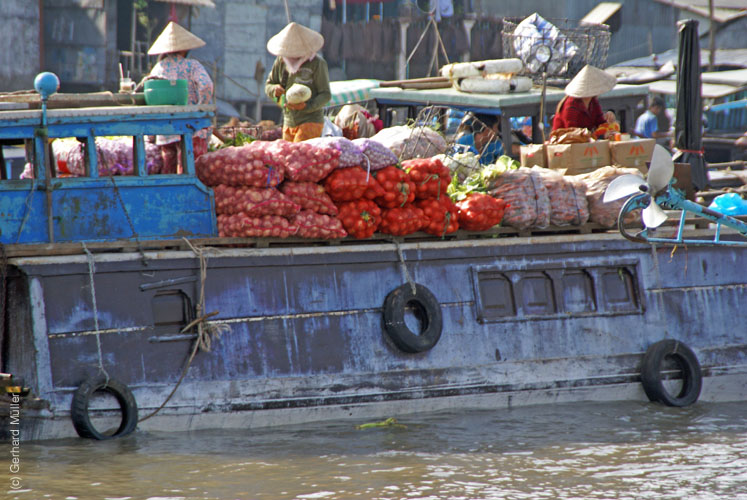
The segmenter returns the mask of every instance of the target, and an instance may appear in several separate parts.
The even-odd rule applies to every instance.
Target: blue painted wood
[[[47,126],[43,128],[44,116],[40,111],[22,111],[0,112],[0,138],[17,138],[33,140],[35,149],[35,180],[16,180],[0,181],[0,243],[33,243],[89,241],[113,241],[125,239],[157,239],[218,236],[212,190],[205,187],[195,175],[192,138],[194,131],[209,126],[213,112],[209,106],[172,106],[132,107],[50,110],[45,118]],[[79,137],[86,141],[86,178],[56,178],[46,181],[45,168],[47,138]],[[185,175],[146,175],[144,135],[181,135],[185,161]],[[96,136],[133,136],[135,176],[99,178],[95,142]],[[51,211],[47,206],[46,184],[51,188]],[[47,228],[50,215],[52,219],[52,235]]]

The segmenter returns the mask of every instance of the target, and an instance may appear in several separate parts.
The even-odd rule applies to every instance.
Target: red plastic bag
[[[453,233],[459,229],[458,216],[458,208],[454,204],[449,197],[444,195],[439,199],[432,198],[430,199],[417,200],[414,205],[423,210],[427,222],[423,229],[424,232],[437,236],[443,236],[446,234]]]
[[[482,193],[471,193],[463,200],[457,203],[459,224],[462,229],[473,231],[485,231],[501,223],[503,218],[505,209],[509,207],[504,201]]]
[[[382,216],[381,210],[375,202],[369,199],[361,198],[361,199],[345,202],[339,205],[339,217],[345,229],[349,235],[357,239],[361,239],[371,237],[381,224]]]
[[[379,227],[379,232],[396,236],[404,236],[418,231],[424,227],[427,223],[423,210],[411,204],[406,204],[405,206],[387,209],[382,212],[382,221]]]
[[[440,198],[446,194],[448,186],[451,181],[451,177],[449,169],[437,158],[421,158],[403,161],[402,166],[407,172],[411,180],[415,186],[415,196],[417,199]]]
[[[324,184],[326,191],[334,202],[342,202],[355,200],[363,197],[370,198],[374,198],[385,193],[375,178],[360,167],[351,167],[347,168],[338,169],[325,179]]]

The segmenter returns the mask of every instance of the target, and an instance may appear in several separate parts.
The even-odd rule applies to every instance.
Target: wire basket
[[[431,105],[422,108],[419,112],[411,125],[412,129],[409,137],[403,146],[395,151],[400,161],[412,158],[425,158],[439,154],[443,155],[442,161],[460,181],[480,171],[483,166],[480,162],[480,157],[485,154],[497,157],[498,150],[496,146],[500,144],[500,136],[496,134],[490,134],[485,143],[478,148],[467,146],[458,142],[459,137],[465,133],[479,133],[491,127],[480,119],[478,115],[470,112],[463,113],[459,120],[458,125],[447,123],[447,113],[454,110],[447,106]],[[432,133],[427,133],[426,129],[436,130],[441,138],[434,142]]]
[[[535,81],[540,81],[542,77],[541,63],[534,59],[535,51],[529,54],[525,51],[521,53],[517,51],[517,47],[537,47],[541,45],[551,47],[555,58],[559,54],[567,54],[573,51],[573,55],[562,60],[556,59],[557,64],[547,64],[547,77],[567,83],[571,79],[587,64],[600,68],[605,68],[606,64],[611,34],[609,26],[601,24],[587,24],[579,25],[577,21],[552,19],[545,19],[559,30],[561,37],[551,38],[548,30],[541,30],[539,36],[524,36],[515,34],[516,27],[524,18],[504,18],[502,28],[502,42],[504,58],[520,58],[524,63],[525,69],[521,74],[531,77]]]

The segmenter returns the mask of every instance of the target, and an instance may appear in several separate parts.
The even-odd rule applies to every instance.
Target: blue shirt
[[[479,152],[476,147],[473,134],[466,134],[457,139],[456,143],[467,146],[469,151],[477,155],[478,153],[480,156],[480,163],[486,165],[494,163],[503,153],[503,146],[501,141],[496,138],[484,146],[482,152]]]
[[[647,110],[637,119],[634,130],[639,135],[648,138],[653,138],[653,133],[658,131],[658,120],[656,115],[649,110]]]

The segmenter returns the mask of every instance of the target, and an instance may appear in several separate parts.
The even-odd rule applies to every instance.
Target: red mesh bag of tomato
[[[405,204],[413,202],[415,198],[415,184],[411,181],[407,172],[395,166],[389,166],[374,173],[376,178],[384,192],[382,195],[376,197],[375,200],[382,208],[388,208],[403,207]]]
[[[266,215],[258,217],[250,217],[243,213],[228,215],[218,215],[217,220],[220,237],[274,237],[285,238],[297,232],[298,227],[290,222],[285,217],[274,215]]]
[[[319,213],[331,215],[337,215],[338,210],[325,190],[324,186],[316,183],[308,182],[301,182],[285,181],[279,187],[280,191],[291,201],[303,208]]]
[[[463,229],[473,231],[484,231],[489,229],[498,224],[502,221],[505,209],[510,206],[503,200],[481,193],[472,193],[465,199],[455,204],[458,209],[458,220],[459,226]]]
[[[384,192],[379,183],[373,176],[360,167],[339,168],[325,179],[324,186],[327,193],[333,201],[338,202],[352,201],[364,197],[371,199],[384,194]]]
[[[416,201],[414,205],[423,210],[427,223],[422,229],[426,233],[437,236],[443,236],[454,232],[459,229],[458,214],[458,209],[448,196],[441,196],[441,199],[425,199]]]
[[[406,160],[401,163],[415,186],[415,197],[419,199],[440,198],[446,193],[451,180],[450,170],[437,158],[419,158],[417,159]]]
[[[301,210],[301,206],[295,203],[275,188],[238,187],[222,185],[214,187],[216,214],[221,215],[240,213],[253,217],[268,215],[293,216]]]
[[[387,209],[382,212],[382,221],[379,227],[379,232],[396,236],[402,236],[411,234],[423,228],[427,223],[423,210],[412,204],[408,204],[402,207],[398,207]]]
[[[297,236],[302,238],[321,239],[331,239],[342,238],[348,235],[341,222],[338,218],[316,213],[310,210],[303,210],[292,218],[292,224],[298,227]]]
[[[342,203],[338,207],[339,211],[338,216],[348,234],[355,238],[360,239],[371,237],[380,226],[382,214],[379,206],[373,200],[363,198],[361,199]]]

